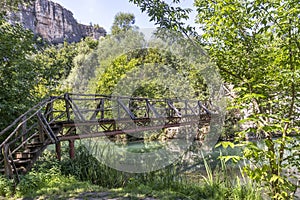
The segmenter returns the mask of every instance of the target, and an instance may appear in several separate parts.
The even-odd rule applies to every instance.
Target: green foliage
[[[95,191],[99,190],[103,191],[103,189],[97,186],[89,184],[88,182],[81,182],[77,180],[71,176],[64,176],[61,174],[59,166],[56,165],[57,161],[52,163],[51,158],[50,160],[44,155],[42,164],[47,167],[44,169],[41,167],[36,168],[24,176],[21,177],[21,181],[15,188],[12,181],[1,176],[0,179],[0,196],[7,199],[26,198],[35,198],[35,197],[51,199],[57,199],[58,197],[64,199],[74,196],[81,192]],[[45,162],[48,164],[43,163]]]
[[[204,80],[200,74],[195,68],[195,67],[189,64],[182,58],[178,58],[169,52],[153,48],[146,49],[140,49],[129,52],[116,58],[105,68],[104,72],[98,74],[95,79],[96,83],[92,82],[94,86],[96,93],[105,94],[109,95],[119,89],[116,87],[122,85],[122,92],[126,94],[126,88],[129,90],[134,88],[134,96],[140,96],[152,98],[167,98],[165,97],[173,98],[176,96],[184,95],[188,96],[188,89],[184,90],[185,94],[179,94],[184,91],[179,91],[178,88],[183,88],[186,86],[191,87],[190,89],[193,93],[193,97],[204,99],[205,97],[207,87]],[[168,68],[167,72],[163,70],[163,66]],[[138,78],[141,72],[143,72],[143,77]],[[126,83],[127,78],[129,79]],[[186,82],[187,80],[191,83]]]
[[[59,162],[55,159],[55,155],[52,154],[47,150],[42,157],[37,162],[32,170],[24,176],[21,176],[21,182],[15,187],[12,180],[10,180],[1,176],[0,179],[0,196],[3,197],[16,199],[17,198],[33,198],[37,197],[45,199],[65,199],[77,196],[80,192],[99,191],[105,191],[101,188],[99,186],[93,185],[87,182],[81,182],[75,179],[74,176],[64,176],[61,172],[61,166]]]
[[[57,197],[68,198],[68,197],[76,195],[78,192],[95,190],[99,190],[99,187],[94,186],[86,182],[81,182],[70,176],[64,176],[60,173],[59,169],[52,168],[47,172],[36,172],[32,171],[22,178],[21,182],[17,185],[15,197],[39,197],[44,196],[48,198],[51,197],[51,199],[57,199]]]
[[[6,126],[22,113],[37,100],[34,95],[33,92],[34,87],[41,75],[38,65],[33,61],[32,57],[35,52],[34,38],[32,32],[25,30],[19,24],[12,26],[1,17],[0,18],[0,93],[0,116],[2,116],[0,123],[0,130]]]
[[[252,123],[252,127],[244,131],[266,136],[265,144],[268,149],[263,149],[259,147],[247,146],[244,156],[248,160],[254,163],[256,168],[250,170],[250,165],[246,171],[251,178],[270,188],[270,195],[274,198],[290,198],[291,193],[294,189],[283,173],[285,154],[289,142],[287,135],[297,127],[294,117],[296,113],[295,106],[299,104],[297,100],[299,85],[299,68],[298,70],[300,50],[298,43],[299,39],[298,29],[300,8],[291,1],[276,2],[254,1],[234,1],[230,3],[223,1],[207,1],[197,0],[195,4],[198,11],[198,22],[204,30],[203,38],[209,43],[208,50],[212,58],[217,64],[224,79],[234,85],[239,98],[234,99],[236,108],[248,111],[248,115],[244,122]],[[272,140],[272,134],[283,134],[279,140]]]
[[[47,47],[37,52],[37,45],[32,32],[28,30],[24,30],[21,25],[11,25],[1,17],[0,20],[0,50],[0,82],[1,86],[0,91],[0,115],[3,117],[0,123],[0,131],[39,100],[47,95],[52,94],[62,93],[61,88],[62,80],[66,79],[75,67],[75,71],[80,66],[82,61],[77,58],[81,55],[85,56],[87,54],[97,47],[98,42],[90,38],[87,38],[77,44],[72,44],[64,43],[60,45]]]
[[[112,58],[113,59],[120,55],[133,50],[142,48],[144,47],[146,43],[144,37],[144,35],[140,32],[136,30],[129,29],[128,31],[115,35],[110,35],[104,38],[99,41],[99,45],[97,49],[97,53],[100,64],[102,64],[105,66],[106,61],[110,62]]]
[[[73,160],[71,159],[66,159],[61,162],[62,169],[62,173],[67,176],[70,175],[75,176],[79,180],[84,181],[88,181],[94,184],[96,184],[107,188],[111,188],[122,187],[128,178],[125,173],[118,171],[114,169],[110,168],[102,163],[90,154],[89,150],[87,150],[85,146],[79,146],[76,150],[76,156]]]
[[[33,0],[2,0],[0,3],[0,12],[4,12],[13,10],[17,9],[18,5],[22,4],[23,5],[28,5],[33,3],[35,1]]]
[[[73,67],[73,59],[77,53],[76,44],[69,44],[65,41],[62,45],[50,46],[37,53],[35,56],[35,60],[43,71],[45,71],[42,77],[40,77],[39,83],[36,87],[37,92],[42,96],[48,95],[55,92],[60,86],[61,80],[66,78],[70,73],[70,72]]]
[[[31,172],[22,177],[20,182],[15,191],[13,189],[12,182],[4,178],[0,178],[0,191],[2,196],[17,198],[23,198],[27,197],[36,198],[55,199],[59,198],[63,199],[81,196],[84,198],[83,194],[89,191],[93,191],[93,193],[108,191],[110,197],[125,197],[134,199],[144,197],[152,197],[160,199],[247,199],[261,199],[255,185],[248,181],[241,182],[239,179],[233,180],[229,174],[225,164],[222,164],[222,168],[213,171],[207,163],[206,168],[206,172],[211,176],[201,175],[201,172],[193,172],[192,175],[179,173],[183,166],[180,162],[175,163],[163,169],[147,173],[135,174],[121,172],[110,168],[94,158],[84,146],[78,146],[76,150],[77,154],[75,159],[68,159],[64,153],[62,162],[55,160],[55,155],[49,151],[45,151],[36,164]],[[108,190],[101,187],[112,188]],[[92,183],[97,184],[98,186],[90,184]],[[87,182],[80,182],[83,180]]]
[[[60,81],[62,85],[61,88],[66,91],[71,92],[73,91],[75,93],[85,92],[88,84],[91,78],[93,78],[95,73],[96,68],[99,67],[97,53],[96,55],[96,51],[98,48],[99,41],[96,41],[90,38],[86,38],[79,43],[75,44],[76,49],[76,53],[72,60],[72,68],[66,78]]]
[[[12,180],[10,179],[5,178],[7,177],[0,176],[0,196],[5,197],[9,197],[13,195],[14,188],[14,184]]]
[[[115,15],[113,24],[111,28],[111,34],[114,35],[120,35],[120,33],[123,33],[129,31],[129,30],[134,28],[133,26],[135,22],[135,18],[134,14],[128,13],[124,13],[120,12]]]
[[[265,143],[266,149],[260,147],[254,148],[250,143],[245,154],[245,158],[254,163],[254,174],[247,170],[249,176],[253,178],[259,175],[259,181],[267,190],[272,198],[281,199],[289,198],[294,188],[283,174],[284,168],[297,167],[288,155],[298,147],[287,135],[299,133],[299,119],[295,119],[299,112],[299,92],[299,57],[300,53],[299,36],[299,18],[300,8],[298,3],[292,0],[280,1],[224,1],[220,0],[214,1],[195,0],[195,6],[198,12],[197,21],[204,32],[194,44],[200,41],[205,44],[211,58],[217,65],[224,80],[233,85],[237,96],[234,100],[232,107],[242,112],[247,111],[241,123],[248,122],[248,129],[240,133],[240,138],[245,138],[246,134],[253,134],[259,137],[266,137]],[[188,18],[187,11],[181,8],[175,8],[164,2],[131,0],[151,17],[159,25],[168,29],[176,30],[186,35],[188,33],[193,34],[192,29],[182,25],[181,20]],[[275,133],[283,136],[276,140],[271,139]],[[176,4],[181,1],[172,1]],[[284,161],[291,163],[287,165]]]
[[[151,21],[155,22],[155,25],[158,25],[161,30],[165,29],[177,31],[182,33],[185,35],[194,37],[198,35],[194,27],[185,24],[184,20],[188,19],[189,17],[189,13],[191,13],[192,9],[188,8],[181,8],[180,6],[174,7],[173,5],[175,5],[181,1],[179,0],[172,0],[172,7],[167,3],[163,1],[151,0],[143,1],[145,0],[128,0],[131,2],[135,4],[140,8],[142,12],[146,12],[150,18],[150,22]]]
[[[220,173],[218,172],[219,168],[214,173],[208,164],[206,166],[206,171],[210,174],[209,178],[205,175],[200,178],[195,178],[199,175],[196,171],[192,178],[183,174],[178,173],[183,165],[179,162],[160,170],[146,173],[134,174],[121,172],[111,168],[102,163],[90,154],[90,152],[83,146],[79,146],[76,150],[77,154],[74,160],[66,158],[60,163],[62,172],[66,176],[74,176],[78,179],[88,181],[103,187],[114,188],[122,187],[119,189],[114,189],[109,191],[116,191],[118,196],[134,197],[143,195],[144,197],[153,196],[162,199],[174,199],[176,198],[191,199],[261,199],[254,185],[249,182],[245,185],[246,181],[240,182],[238,177],[235,181],[229,175],[225,164],[223,163]]]
[[[222,142],[218,144],[226,148],[230,146],[231,148],[242,147],[243,155],[232,155],[220,156],[220,159],[225,162],[232,161],[236,164],[242,160],[247,164],[243,168],[243,170],[248,176],[252,180],[259,184],[264,183],[263,187],[268,188],[274,189],[278,189],[276,192],[272,191],[268,192],[268,194],[273,194],[273,199],[278,199],[293,198],[293,193],[296,189],[296,185],[297,179],[293,184],[290,180],[294,178],[291,174],[285,173],[282,171],[279,173],[272,171],[274,170],[285,169],[289,169],[293,168],[299,164],[299,157],[295,152],[296,148],[299,144],[296,142],[296,144],[292,144],[295,140],[289,137],[287,145],[291,148],[286,148],[285,152],[288,156],[285,157],[286,162],[281,165],[283,166],[277,166],[277,162],[272,162],[279,158],[277,158],[277,153],[280,146],[281,140],[279,139],[271,142],[267,140],[260,144],[252,142],[244,142],[237,144],[230,142]],[[269,151],[270,147],[275,149],[273,151]],[[275,143],[275,146],[271,146]],[[270,182],[266,182],[267,179]],[[268,146],[263,146],[266,144]]]
[[[203,31],[201,40],[194,27],[183,24],[192,10],[171,6],[162,1],[150,0],[129,0],[148,13],[151,21],[155,21],[160,28],[174,30],[190,37],[193,45],[186,49],[199,48],[199,41],[205,43],[211,59],[216,63],[224,80],[234,86],[234,91],[237,96],[232,103],[233,115],[227,118],[229,122],[239,120],[234,116],[236,112],[248,111],[239,123],[252,125],[238,135],[244,139],[247,134],[266,137],[263,146],[248,142],[244,144],[243,156],[224,156],[224,161],[232,160],[237,162],[243,159],[248,163],[244,170],[250,178],[263,186],[273,199],[287,199],[292,197],[295,187],[283,171],[294,167],[299,170],[299,142],[289,135],[299,133],[299,105],[300,70],[299,19],[300,7],[298,2],[293,0],[277,1],[250,1],[244,0],[224,1],[220,0],[212,1],[196,0],[195,5],[198,12],[197,20]],[[88,38],[77,44],[65,43],[58,47],[50,47],[36,54],[36,43],[31,32],[22,29],[20,25],[13,26],[6,22],[1,13],[0,24],[0,117],[0,130],[29,107],[39,98],[50,92],[54,93],[61,89],[69,91],[73,88],[79,92],[86,91],[86,86],[99,93],[111,94],[117,83],[143,64],[162,64],[176,70],[189,79],[197,97],[206,92],[206,86],[199,69],[192,65],[187,65],[185,60],[167,51],[161,51],[156,48],[144,49],[145,41],[142,34],[138,32],[134,26],[134,15],[125,13],[118,13],[112,27],[112,35],[99,41],[94,41]],[[255,197],[253,192],[247,189],[236,180],[237,186],[233,187],[228,180],[215,176],[206,162],[207,176],[202,187],[183,182],[172,166],[164,170],[147,174],[133,175],[122,173],[107,167],[91,156],[86,149],[81,148],[75,160],[64,160],[62,164],[52,161],[46,161],[42,168],[38,168],[24,177],[17,189],[17,194],[21,196],[34,196],[45,192],[45,188],[52,188],[53,192],[76,184],[76,179],[60,175],[65,174],[107,187],[120,187],[126,185],[129,189],[138,188],[147,193],[166,189],[171,191],[170,199],[177,197],[197,199],[199,195],[204,198],[220,199],[225,197],[234,199]],[[135,92],[136,96],[165,97],[165,93],[161,89],[164,84],[157,79],[144,83]],[[0,191],[2,195],[10,196],[12,184],[5,179],[0,179]],[[13,8],[22,1],[1,1],[1,11]],[[236,147],[234,143],[224,142],[223,147]],[[232,123],[226,131],[236,131]],[[60,188],[55,187],[62,182],[67,183]],[[274,140],[273,135],[281,135],[281,138]],[[173,6],[181,0],[173,0]],[[62,170],[61,166],[69,166]],[[48,167],[54,163],[54,167]]]
[[[78,43],[74,43],[70,44],[66,42],[55,46],[51,46],[46,48],[38,53],[35,57],[36,62],[39,64],[40,68],[47,72],[41,78],[37,87],[38,92],[42,95],[48,94],[62,93],[62,90],[68,90],[68,83],[74,80],[70,80],[74,73],[78,71],[79,66],[81,66],[85,57],[91,53],[93,49],[97,49],[98,41],[94,40],[91,38],[86,38]],[[80,58],[83,56],[84,58]]]

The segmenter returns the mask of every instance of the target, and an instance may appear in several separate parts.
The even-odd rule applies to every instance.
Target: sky
[[[94,24],[98,24],[103,27],[109,33],[115,16],[118,12],[127,12],[135,14],[135,24],[142,29],[145,28],[154,28],[154,22],[150,22],[148,17],[146,13],[141,13],[140,9],[135,5],[127,0],[50,0],[60,4],[64,7],[69,10],[73,13],[75,18],[79,23],[87,25],[91,23]],[[182,0],[181,7],[187,7],[192,8],[193,0]],[[193,20],[196,13],[192,13],[191,17],[192,19],[187,22],[191,24],[194,24]]]

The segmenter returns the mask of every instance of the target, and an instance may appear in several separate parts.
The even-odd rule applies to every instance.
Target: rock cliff
[[[48,0],[37,0],[31,5],[26,7],[21,5],[18,12],[9,13],[8,20],[12,23],[20,22],[26,28],[32,30],[35,34],[40,36],[51,43],[60,43],[65,40],[69,42],[78,42],[83,38],[89,36],[98,39],[102,36],[106,36],[106,31],[101,27],[79,24],[74,17],[72,12],[66,9],[59,4],[52,2]]]

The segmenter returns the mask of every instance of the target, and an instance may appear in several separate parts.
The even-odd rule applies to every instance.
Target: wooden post
[[[9,147],[5,144],[2,148],[2,153],[4,157],[4,172],[7,177],[12,178],[13,176],[13,172],[12,167],[9,161],[8,148]]]
[[[54,107],[53,102],[51,97],[50,108],[49,113],[50,111],[48,120],[50,121],[54,119],[54,116],[53,113],[54,115],[53,111],[54,111],[53,105]]]
[[[22,132],[24,139],[27,139],[27,133],[26,135],[27,131],[27,120],[26,122],[27,118],[25,114],[23,118],[22,116],[22,121],[23,123],[22,128]]]
[[[71,159],[74,159],[75,157],[75,151],[74,140],[69,140],[69,155]]]
[[[186,99],[185,101],[185,113],[187,116],[188,112],[188,103]]]
[[[105,100],[103,99],[101,99],[101,105],[100,109],[101,113],[101,119],[104,119],[104,110],[105,106],[104,108]]]
[[[58,141],[55,145],[56,152],[56,156],[59,161],[61,161],[61,143],[59,142]]]
[[[67,118],[68,121],[70,121],[70,114],[69,107],[70,109],[69,100],[69,94],[66,93],[64,96],[65,102],[65,106]]]
[[[45,134],[42,126],[43,126],[42,122],[40,118],[40,112],[38,112],[37,116],[38,120],[38,124],[39,136],[39,142],[43,143],[45,140],[45,135],[43,134]]]
[[[145,100],[146,106],[146,113],[144,117],[150,118],[150,110],[149,105],[147,100]]]
[[[22,135],[22,141],[25,141],[28,137],[28,133],[26,133],[27,131],[27,120],[26,122],[27,118],[25,114],[22,119],[23,124],[22,125],[22,133],[23,137]]]
[[[120,118],[120,104],[119,106],[120,102],[119,104],[119,98],[117,96],[117,109],[118,121]]]

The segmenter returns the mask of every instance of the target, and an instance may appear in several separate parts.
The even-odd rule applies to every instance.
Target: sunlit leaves
[[[34,0],[1,0],[0,3],[0,13],[3,12],[9,11],[17,9],[18,5],[22,4],[25,5],[33,4],[34,2]]]
[[[49,94],[58,88],[61,83],[61,80],[67,78],[70,72],[74,65],[73,60],[77,53],[76,44],[69,44],[65,42],[57,46],[51,46],[44,49],[35,55],[35,61],[40,65],[40,70],[45,72],[40,78],[38,87],[40,92],[44,95]],[[43,92],[40,90],[46,90]]]
[[[187,86],[191,87],[191,88],[201,84],[204,80],[199,77],[193,76],[194,71],[186,72],[186,68],[192,68],[181,59],[173,55],[169,52],[153,48],[143,48],[138,50],[133,50],[117,57],[109,62],[105,65],[102,73],[98,73],[94,81],[91,82],[90,86],[98,93],[110,95],[120,87],[119,84],[128,79],[128,83],[122,87],[123,92],[125,92],[125,88],[135,88],[133,95],[154,98],[164,98],[168,97],[170,98],[181,95],[183,94],[176,93],[175,89],[181,88],[182,91]],[[203,91],[199,91],[196,87],[197,94],[193,91],[193,95],[197,95],[197,98],[205,92],[205,83],[202,87]],[[191,80],[191,83],[183,82],[186,80]],[[176,77],[177,72],[178,75],[183,77]],[[164,68],[169,70],[165,71],[164,72]],[[171,78],[173,82],[169,82]],[[141,78],[141,73],[143,74]],[[187,92],[188,88],[185,92]]]
[[[185,34],[186,35],[194,36],[198,36],[197,32],[195,31],[195,27],[193,27],[189,25],[184,23],[184,19],[185,20],[189,18],[189,14],[192,10],[189,8],[183,8],[179,6],[173,6],[180,2],[180,0],[174,0],[172,5],[170,5],[164,1],[154,0],[128,0],[131,2],[135,4],[140,8],[142,12],[146,12],[150,18],[150,21],[153,21],[161,29],[167,29],[180,32]]]
[[[116,35],[127,32],[127,31],[134,28],[137,28],[133,26],[135,22],[135,16],[133,14],[129,13],[124,13],[120,12],[115,15],[113,24],[111,28],[111,31],[112,35]]]
[[[32,92],[33,89],[38,80],[39,68],[33,60],[32,57],[35,52],[33,34],[29,31],[25,30],[19,25],[12,26],[2,18],[0,17],[0,92],[0,114],[1,118],[0,125],[0,130],[15,118],[27,109],[30,103],[34,102],[35,97]]]
[[[208,45],[210,55],[217,64],[224,79],[235,86],[238,97],[234,99],[236,105],[232,107],[241,109],[245,114],[244,119],[240,123],[246,125],[246,133],[266,137],[265,143],[267,150],[253,146],[248,146],[244,151],[244,156],[254,164],[256,168],[246,168],[247,174],[252,178],[271,187],[270,194],[275,198],[288,198],[284,190],[292,190],[290,183],[282,175],[284,151],[288,151],[287,146],[286,134],[292,133],[293,126],[297,126],[294,120],[299,113],[295,108],[299,103],[299,84],[298,73],[300,53],[299,37],[300,5],[294,1],[247,1],[241,0],[227,1],[219,0],[213,1],[195,0],[198,13],[198,23],[203,29],[202,37]],[[273,135],[284,135],[275,142],[271,139]]]

